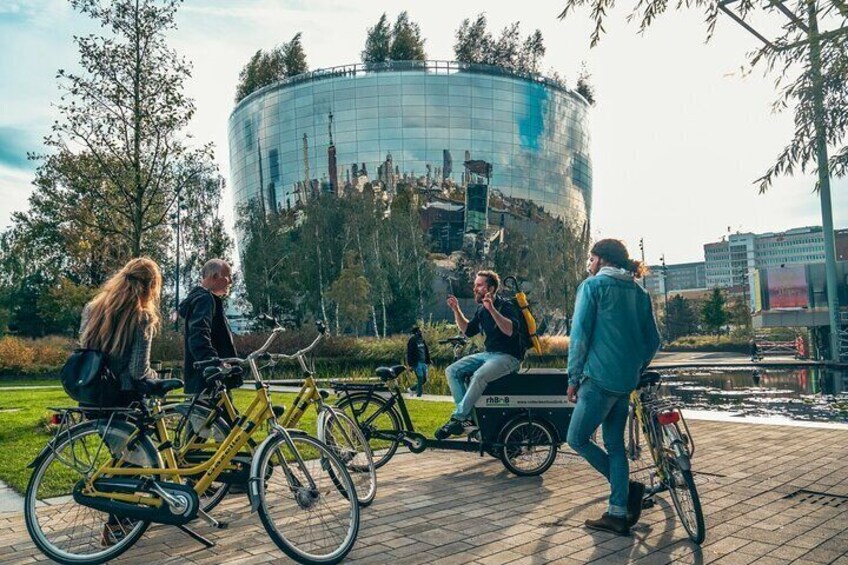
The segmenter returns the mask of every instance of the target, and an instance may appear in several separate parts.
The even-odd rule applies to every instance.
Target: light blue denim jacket
[[[660,344],[660,337],[654,317],[650,298],[646,291],[634,281],[633,277],[624,270],[610,267],[603,267],[597,275],[585,280],[578,288],[569,346],[568,359],[569,384],[576,385],[586,376],[603,389],[617,393],[628,393],[636,388],[641,371],[652,360]]]

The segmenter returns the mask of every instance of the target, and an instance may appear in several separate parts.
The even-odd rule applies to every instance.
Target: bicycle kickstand
[[[184,525],[178,525],[177,528],[196,541],[208,548],[214,547],[217,544]]]

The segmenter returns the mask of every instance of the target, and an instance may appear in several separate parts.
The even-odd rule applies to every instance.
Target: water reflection
[[[732,412],[747,416],[774,416],[787,417],[795,420],[848,423],[848,372],[827,371],[820,369],[776,370],[725,370],[685,372],[664,375],[662,394],[679,400],[686,408]]]

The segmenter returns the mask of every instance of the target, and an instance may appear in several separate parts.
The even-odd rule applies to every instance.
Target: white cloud
[[[715,40],[704,46],[706,33],[701,13],[665,13],[643,37],[623,21],[631,3],[613,9],[606,35],[597,49],[587,47],[591,24],[587,13],[574,13],[565,23],[556,18],[564,3],[548,0],[518,12],[513,4],[480,0],[414,2],[317,0],[191,1],[183,4],[178,17],[179,29],[171,36],[171,44],[194,64],[194,76],[187,88],[198,104],[191,130],[198,141],[214,140],[223,174],[229,175],[227,124],[239,71],[254,51],[274,47],[301,30],[311,68],[358,62],[366,31],[384,11],[393,19],[403,8],[421,25],[430,59],[451,59],[454,33],[462,19],[485,11],[495,32],[519,17],[524,35],[539,27],[545,37],[547,52],[543,68],[553,67],[573,81],[583,60],[588,62],[599,102],[592,112],[594,186],[593,233],[624,238],[635,251],[639,237],[644,237],[650,262],[665,252],[670,263],[702,258],[702,244],[722,236],[730,225],[733,230],[767,231],[820,223],[817,196],[810,194],[810,178],[780,179],[768,194],[759,196],[752,182],[765,171],[792,133],[792,114],[772,115],[773,78],[739,73],[747,52],[757,47],[754,39],[726,18],[720,18]],[[58,98],[54,77],[57,67],[73,65],[77,57],[70,36],[88,29],[81,17],[69,18],[48,31],[44,21],[56,22],[51,14],[22,23],[10,36],[0,37],[0,76],[9,77],[0,87],[0,125],[31,127],[44,134],[53,115],[49,104]],[[837,227],[848,224],[845,181],[834,185],[834,209]],[[4,199],[0,204],[0,227],[7,220],[10,206],[22,206]],[[53,15],[67,9],[66,3],[54,0],[44,4]],[[18,184],[18,193],[27,192],[28,177]],[[232,217],[228,193],[225,214]]]

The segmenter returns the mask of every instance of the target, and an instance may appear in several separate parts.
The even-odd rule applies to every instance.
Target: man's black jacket
[[[184,338],[185,354],[184,376],[185,392],[193,394],[201,392],[205,383],[201,371],[193,368],[194,362],[206,360],[216,357],[223,358],[236,356],[232,335],[224,311],[223,302],[220,298],[201,286],[195,286],[179,306],[179,315],[185,319],[185,334]]]
[[[407,341],[407,363],[409,366],[414,368],[416,364],[422,361],[429,365],[431,362],[429,348],[424,340],[425,359],[419,359],[418,338],[414,335]]]

